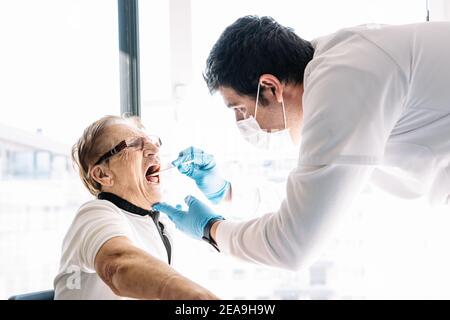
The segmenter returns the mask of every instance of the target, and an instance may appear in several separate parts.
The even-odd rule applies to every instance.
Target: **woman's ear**
[[[110,187],[114,184],[112,171],[102,165],[96,165],[91,169],[90,174],[93,179],[101,185],[103,186]]]
[[[271,74],[265,74],[261,75],[259,80],[261,85],[262,86],[270,89],[272,93],[275,97],[277,101],[277,102],[281,103],[283,99],[283,91],[284,87],[282,83],[280,82],[278,78]]]

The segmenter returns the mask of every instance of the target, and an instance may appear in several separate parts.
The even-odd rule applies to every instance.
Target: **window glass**
[[[86,126],[104,114],[119,114],[119,62],[117,18],[117,2],[106,0],[39,0],[0,1],[0,36],[2,43],[0,54],[0,103],[2,116],[0,122],[0,296],[3,300],[14,294],[51,289],[58,269],[62,240],[77,209],[82,203],[91,198],[73,169],[70,158],[70,150]]]

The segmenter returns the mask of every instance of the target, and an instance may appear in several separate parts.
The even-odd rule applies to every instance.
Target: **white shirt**
[[[307,265],[315,259],[330,237],[335,226],[369,179],[389,192],[405,198],[427,196],[431,203],[450,204],[450,40],[450,22],[434,22],[399,26],[370,25],[345,29],[313,41],[314,57],[305,70],[304,83],[302,140],[297,168],[292,171],[287,182],[287,195],[278,211],[247,222],[223,221],[217,229],[217,243],[222,251],[250,261],[292,269]]]
[[[62,254],[59,271],[54,281],[55,293],[55,299],[123,299],[114,293],[101,279],[95,271],[94,262],[96,255],[103,244],[112,237],[125,236],[137,247],[147,252],[151,255],[167,263],[168,259],[168,254],[154,222],[150,216],[142,216],[125,211],[108,201],[96,199],[88,202],[80,207],[63,241]],[[170,240],[173,255],[173,242],[166,224],[161,221],[164,225],[164,232]]]

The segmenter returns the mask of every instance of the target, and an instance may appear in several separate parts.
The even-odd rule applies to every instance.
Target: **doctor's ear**
[[[96,165],[91,169],[90,174],[93,179],[101,185],[110,187],[114,184],[112,171],[108,168],[102,165]]]
[[[271,74],[263,74],[262,76],[261,74],[259,81],[262,87],[264,87],[270,89],[272,93],[275,97],[277,101],[281,103],[283,99],[283,86],[279,79],[273,75]]]

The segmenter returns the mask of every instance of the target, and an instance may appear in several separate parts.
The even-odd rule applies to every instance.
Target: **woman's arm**
[[[95,270],[100,277],[111,289],[116,295],[140,299],[162,299],[167,300],[184,299],[188,300],[197,299],[203,300],[212,299],[217,299],[219,298],[206,289],[181,275],[165,263],[133,245],[127,237],[114,237],[109,240],[101,247],[96,256],[95,261]]]

